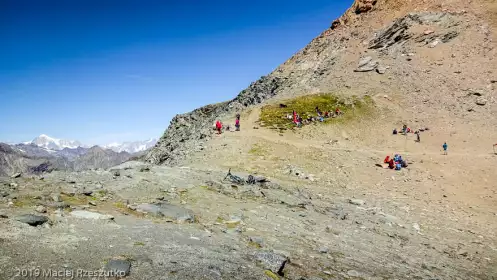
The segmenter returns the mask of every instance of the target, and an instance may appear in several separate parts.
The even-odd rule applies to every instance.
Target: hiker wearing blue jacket
[[[444,144],[442,146],[444,151],[444,155],[447,155],[447,152],[448,146],[446,142],[444,142]]]

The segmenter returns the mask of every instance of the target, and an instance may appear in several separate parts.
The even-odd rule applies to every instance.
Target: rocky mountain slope
[[[308,45],[271,73],[256,81],[231,101],[206,106],[188,113],[175,116],[165,133],[146,157],[147,162],[159,164],[176,164],[190,154],[200,151],[204,143],[211,139],[212,126],[216,118],[221,118],[270,99],[274,100],[297,95],[321,92],[332,92],[344,95],[386,95],[400,106],[410,111],[411,115],[428,121],[433,113],[439,115],[448,121],[454,116],[479,121],[495,114],[494,100],[495,90],[495,50],[492,38],[492,13],[477,1],[466,3],[462,1],[423,1],[363,0],[354,2],[353,6],[340,18],[334,21],[330,27]],[[416,114],[421,109],[424,114]]]

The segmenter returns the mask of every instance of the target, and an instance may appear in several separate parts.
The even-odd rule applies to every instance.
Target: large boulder
[[[27,215],[23,215],[16,217],[16,219],[17,221],[28,224],[32,226],[35,226],[42,225],[47,222],[49,221],[48,217],[44,216],[29,214],[25,214]]]

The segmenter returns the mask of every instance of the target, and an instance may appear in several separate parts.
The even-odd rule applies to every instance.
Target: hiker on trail
[[[393,135],[397,135],[398,132],[396,128],[394,128],[393,133]]]
[[[338,116],[342,114],[342,112],[338,106],[335,111],[335,114]]]
[[[417,137],[417,140],[415,141],[420,142],[420,133],[421,132],[417,131],[415,133]]]
[[[404,124],[402,129],[402,133],[405,134],[407,133],[407,125]]]
[[[448,146],[446,142],[444,142],[444,144],[442,146],[444,151],[444,155],[447,155],[447,152]]]
[[[236,131],[240,131],[240,122],[239,117],[237,117],[235,123]]]
[[[296,125],[298,121],[297,119],[297,115],[295,110],[293,110],[293,121]]]
[[[216,128],[218,132],[218,134],[221,134],[222,124],[220,121],[221,120],[217,120],[216,124]]]

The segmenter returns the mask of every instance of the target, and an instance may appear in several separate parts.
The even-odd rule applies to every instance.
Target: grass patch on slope
[[[343,114],[335,118],[326,118],[324,122],[317,121],[312,123],[319,124],[344,123],[367,115],[373,111],[373,101],[371,97],[367,96],[363,98],[353,97],[345,99],[332,94],[316,94],[303,96],[280,102],[288,106],[282,109],[279,104],[275,104],[267,105],[262,108],[259,122],[260,126],[283,130],[292,129],[296,127],[291,120],[286,117],[289,113],[291,115],[294,109],[304,120],[310,117],[318,117],[315,108],[318,107],[323,112],[335,112],[336,108],[339,108]]]

